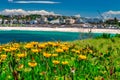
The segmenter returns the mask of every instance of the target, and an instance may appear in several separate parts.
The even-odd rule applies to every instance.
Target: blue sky
[[[115,11],[119,11],[120,9],[120,0],[51,0],[49,1],[55,2],[51,4],[52,3],[15,3],[15,1],[23,1],[21,0],[13,0],[14,2],[14,3],[7,0],[0,0],[0,11],[4,10],[5,9],[16,9],[31,10],[43,10],[52,11],[59,14],[66,15],[73,15],[80,14],[82,16],[92,17],[99,16],[99,14],[97,12],[98,9],[101,13],[106,12],[110,10]],[[31,0],[34,1],[41,1],[39,0]],[[32,1],[30,0],[23,0],[26,1]],[[42,0],[44,1],[46,0],[44,0]],[[47,0],[48,2],[49,0]]]

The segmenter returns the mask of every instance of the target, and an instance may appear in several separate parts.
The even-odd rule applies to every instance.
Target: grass
[[[42,43],[36,42],[30,42],[22,43],[24,42],[16,43],[12,43],[2,44],[0,47],[0,80],[119,80],[120,78],[120,43],[120,38],[118,38],[112,37],[114,38],[110,38],[104,39],[105,38],[90,39],[82,40],[67,42],[46,42]]]

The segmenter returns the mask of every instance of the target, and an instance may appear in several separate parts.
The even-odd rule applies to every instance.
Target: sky
[[[80,14],[80,16],[87,17],[97,17],[97,16],[99,17],[100,16],[97,11],[98,10],[99,10],[101,14],[106,12],[106,13],[111,11],[116,12],[118,13],[120,10],[120,0],[46,0],[48,1],[44,0],[23,0],[25,1],[21,0],[0,0],[0,11],[2,11],[6,9],[16,9],[31,10],[42,10],[51,11],[58,14],[65,15],[76,15]],[[119,15],[120,13],[120,12],[119,12]]]

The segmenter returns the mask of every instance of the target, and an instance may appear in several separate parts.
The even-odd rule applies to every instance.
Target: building
[[[98,18],[87,18],[87,23],[99,23],[103,22],[102,19]]]
[[[43,16],[40,17],[42,18],[38,18],[38,22],[41,24],[49,23],[48,22],[48,21],[47,17]]]
[[[66,24],[74,24],[75,22],[75,20],[71,18],[67,19],[65,21]]]
[[[54,20],[53,20],[48,23],[52,24],[60,24],[60,20],[58,19]]]
[[[8,24],[8,20],[6,18],[3,22],[3,24]]]
[[[61,24],[65,24],[65,19],[62,17],[59,18],[59,23]]]
[[[37,24],[39,22],[36,20],[32,20],[31,19],[30,24]]]
[[[75,21],[76,24],[81,24],[86,22],[81,18],[77,18]]]

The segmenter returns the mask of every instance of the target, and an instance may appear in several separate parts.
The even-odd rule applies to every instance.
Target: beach
[[[109,33],[116,34],[120,34],[120,29],[103,29],[89,28],[57,28],[59,27],[54,28],[42,27],[0,27],[0,30],[19,30],[32,31],[53,31],[66,32],[82,32],[89,33],[87,32],[98,33]]]

